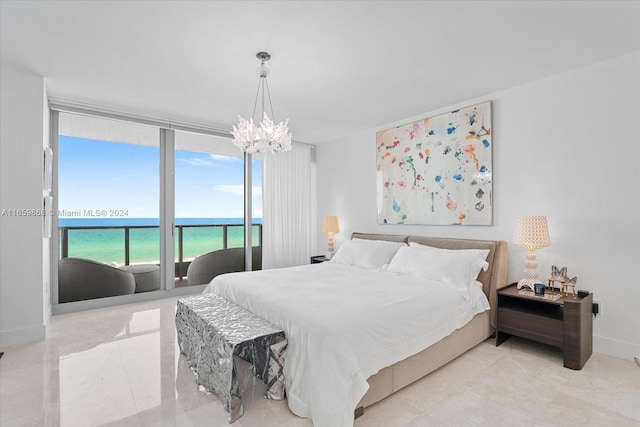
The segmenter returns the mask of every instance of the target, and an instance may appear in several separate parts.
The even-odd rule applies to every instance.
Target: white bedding
[[[367,378],[384,368],[417,353],[463,326],[476,314],[489,309],[489,304],[480,287],[473,285],[469,291],[423,278],[332,263],[321,263],[289,268],[225,274],[215,277],[203,292],[213,292],[232,301],[284,330],[289,343],[284,368],[288,405],[296,415],[312,419],[315,427],[353,426],[354,409],[368,388]]]

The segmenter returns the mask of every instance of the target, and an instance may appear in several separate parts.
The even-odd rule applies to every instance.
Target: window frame
[[[58,287],[59,229],[57,220],[52,221],[52,237],[49,241],[51,260],[50,279],[52,314],[58,314],[144,301],[172,296],[189,294],[200,291],[207,285],[194,285],[175,288],[175,244],[174,240],[175,220],[175,130],[220,137],[232,140],[231,132],[217,128],[180,122],[171,122],[87,106],[65,101],[50,100],[50,145],[53,152],[52,172],[53,180],[51,193],[53,198],[52,210],[57,213],[59,196],[58,181],[59,126],[60,113],[76,114],[154,126],[159,128],[158,142],[160,149],[160,190],[159,210],[160,224],[160,257],[161,277],[160,290],[136,294],[102,298],[59,304]],[[250,161],[248,169],[253,169]],[[252,223],[251,216],[248,221]]]

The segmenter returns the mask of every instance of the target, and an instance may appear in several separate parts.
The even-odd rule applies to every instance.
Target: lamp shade
[[[547,220],[546,216],[523,216],[517,219],[513,241],[516,244],[531,251],[546,247],[550,245],[550,240]]]
[[[340,232],[338,218],[337,216],[325,216],[323,219],[322,232],[326,234],[334,234]]]

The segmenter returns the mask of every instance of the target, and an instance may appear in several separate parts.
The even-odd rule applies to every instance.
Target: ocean
[[[123,265],[125,261],[125,227],[146,227],[144,228],[129,228],[129,263],[157,263],[160,258],[159,218],[59,218],[59,227],[93,227],[85,229],[68,229],[68,256],[86,258],[114,265]],[[223,248],[223,224],[227,229],[227,247],[244,247],[244,230],[242,218],[176,218],[176,225],[183,226],[183,260],[189,260],[208,252]],[[253,245],[258,246],[261,218],[253,218]],[[179,240],[178,226],[175,232],[175,258],[178,262]],[[60,242],[62,254],[62,237]]]

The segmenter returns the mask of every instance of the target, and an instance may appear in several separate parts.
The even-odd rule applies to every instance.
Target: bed
[[[204,290],[221,296],[283,329],[289,342],[284,365],[288,405],[296,415],[312,419],[316,427],[349,426],[366,408],[450,361],[489,337],[495,324],[496,291],[506,285],[507,246],[505,241],[453,239],[361,233],[353,233],[352,239],[341,246],[332,262],[281,269],[226,274],[216,277]],[[472,260],[473,268],[456,269],[450,277],[440,277],[436,266],[457,260],[459,256]],[[472,281],[457,277],[461,274],[474,276]],[[430,279],[415,272],[429,272]],[[418,254],[425,262],[414,262]]]

